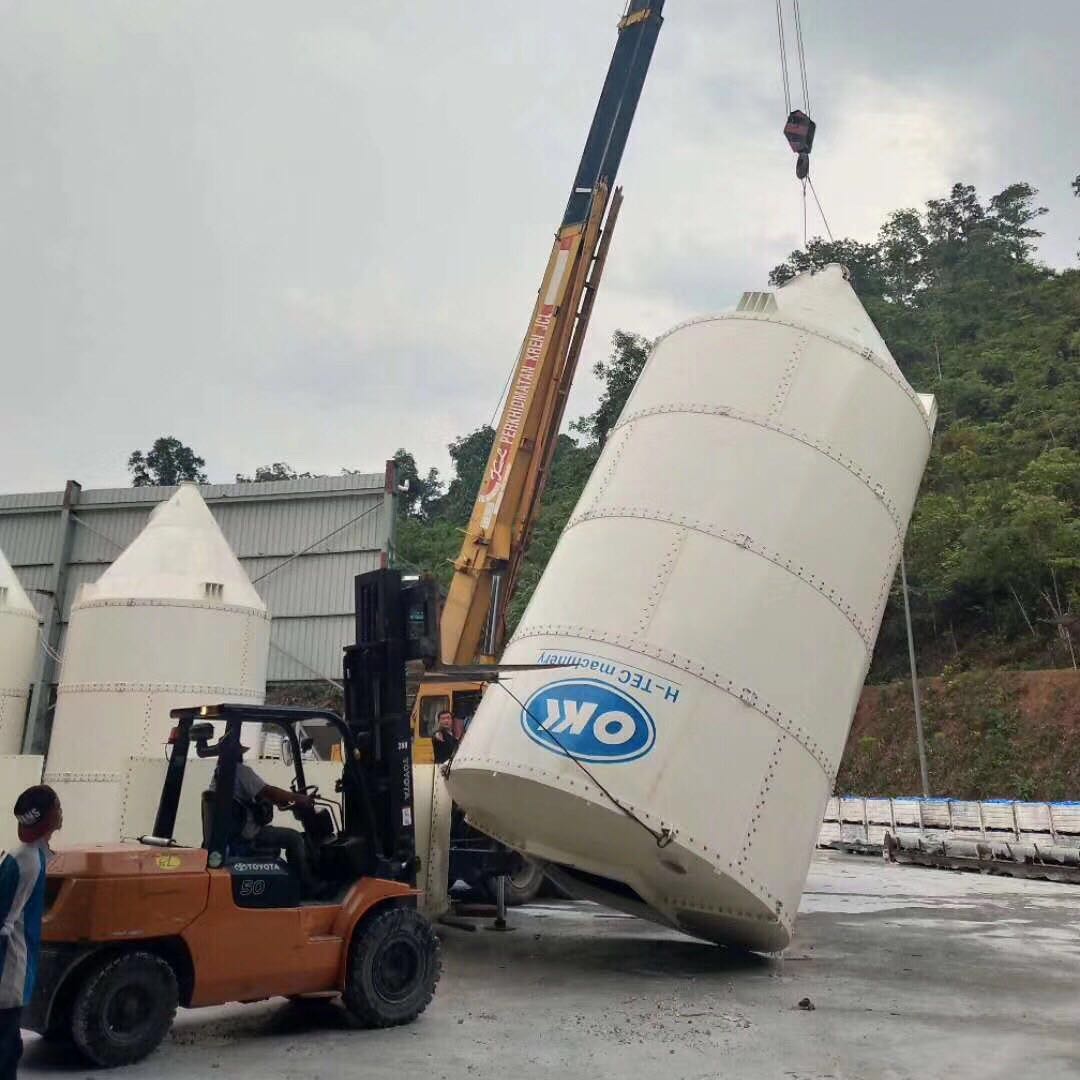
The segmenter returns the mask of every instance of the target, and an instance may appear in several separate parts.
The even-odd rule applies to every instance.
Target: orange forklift
[[[440,974],[439,945],[429,922],[417,909],[410,724],[406,707],[405,662],[418,659],[430,665],[437,657],[437,603],[432,582],[403,585],[398,571],[381,570],[356,577],[356,645],[345,648],[345,717],[318,710],[227,704],[177,709],[166,775],[153,830],[135,842],[62,851],[49,866],[40,968],[33,1000],[22,1023],[49,1038],[71,1042],[90,1063],[105,1067],[133,1063],[153,1051],[169,1031],[176,1009],[286,997],[339,995],[349,1018],[359,1027],[382,1027],[412,1022],[429,1004]],[[269,725],[281,732],[293,751],[293,791],[310,796],[313,808],[293,811],[301,824],[310,868],[320,883],[319,898],[302,896],[299,875],[275,850],[258,850],[258,837],[244,841],[249,815],[272,814],[272,808],[240,804],[234,793],[244,725]],[[299,728],[328,723],[341,740],[342,770],[333,800],[306,783]],[[203,841],[198,849],[177,844],[174,833],[189,755],[216,758],[215,783],[201,798]]]

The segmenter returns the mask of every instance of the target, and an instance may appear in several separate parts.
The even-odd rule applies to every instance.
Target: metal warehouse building
[[[342,647],[353,640],[353,576],[387,563],[392,550],[395,518],[393,463],[388,463],[385,474],[361,474],[254,483],[198,486],[201,494],[272,615],[268,682],[340,680]],[[176,493],[175,486],[84,490],[71,481],[64,492],[0,495],[0,546],[38,610],[42,625],[42,649],[28,725],[39,730],[58,678],[58,657],[62,657],[68,614],[81,584],[95,581],[144,526],[153,508]]]

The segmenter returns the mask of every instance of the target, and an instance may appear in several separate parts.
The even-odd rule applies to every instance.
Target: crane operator
[[[453,757],[459,745],[459,740],[454,732],[453,715],[449,710],[444,710],[439,713],[437,720],[437,728],[431,738],[435,763],[442,764],[449,762]]]

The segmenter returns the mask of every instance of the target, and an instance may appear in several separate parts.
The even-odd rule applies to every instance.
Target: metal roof
[[[341,679],[341,647],[353,640],[353,576],[379,567],[392,546],[393,508],[384,473],[368,473],[252,483],[197,486],[222,531],[272,615],[269,681],[309,680],[319,677]],[[95,581],[145,526],[152,510],[177,492],[176,486],[82,490],[72,511],[73,525],[62,607],[64,625],[81,584]],[[62,492],[0,495],[0,545],[41,617],[46,615],[54,562],[61,547]]]

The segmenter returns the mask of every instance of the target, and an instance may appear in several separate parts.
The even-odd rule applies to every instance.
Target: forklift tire
[[[178,987],[175,973],[169,963],[159,956],[145,951],[132,951],[113,956],[89,972],[76,994],[72,1008],[71,1031],[75,1046],[90,1063],[99,1067],[112,1067],[134,1063],[150,1054],[161,1042],[171,1027],[178,1004]]]
[[[414,908],[398,907],[383,911],[358,928],[351,945],[343,1004],[352,1023],[359,1027],[380,1028],[408,1023],[422,1013],[431,1000],[441,972],[440,946],[430,922]]]
[[[515,858],[511,872],[507,875],[505,897],[507,907],[519,906],[533,902],[539,895],[545,880],[545,875],[541,865],[515,852]],[[493,902],[497,901],[497,877],[491,877],[485,883],[485,890]]]

